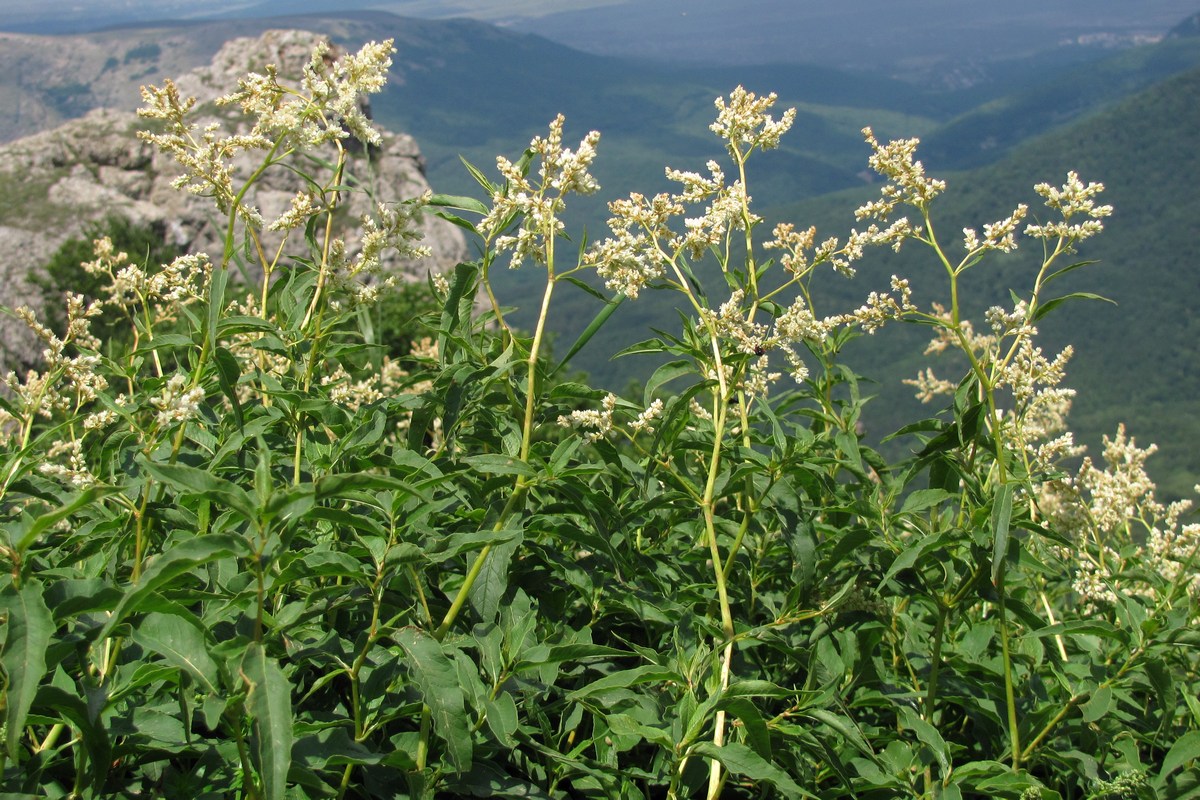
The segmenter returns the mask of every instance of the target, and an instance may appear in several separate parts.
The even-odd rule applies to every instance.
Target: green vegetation
[[[564,236],[566,206],[594,193],[599,133],[573,140],[558,116],[518,159],[470,171],[486,201],[446,194],[382,204],[363,242],[341,247],[337,221],[353,181],[341,126],[374,137],[354,98],[381,88],[390,41],[331,64],[315,57],[303,89],[247,81],[238,98],[271,140],[254,170],[232,169],[251,141],[213,131],[219,161],[200,159],[182,98],[155,90],[146,113],[162,127],[150,138],[211,194],[229,226],[219,263],[184,255],[165,265],[126,266],[109,239],[98,241],[89,274],[108,273],[134,333],[134,347],[107,357],[91,331],[92,306],[73,298],[58,332],[25,315],[48,352],[41,371],[10,379],[0,407],[0,530],[3,702],[0,790],[10,797],[431,798],[435,797],[1072,799],[1200,797],[1200,526],[1187,505],[1158,502],[1140,450],[1119,427],[1093,462],[1073,468],[1061,350],[1037,330],[1092,297],[1082,250],[1114,219],[1103,187],[1071,174],[1032,190],[1038,204],[971,220],[971,234],[942,220],[942,194],[995,197],[996,185],[945,186],[916,161],[915,140],[879,141],[867,131],[865,151],[884,188],[859,203],[857,232],[831,239],[756,216],[753,165],[769,163],[797,117],[739,86],[717,104],[718,163],[676,162],[668,194],[615,201],[609,231],[582,248]],[[842,357],[908,321],[938,342],[946,360],[921,386],[942,411],[909,419],[893,436],[907,454],[889,458],[862,439],[867,384]],[[382,253],[414,254],[413,219],[422,209],[458,224],[476,240],[479,258],[432,278],[426,340],[392,360],[380,339],[402,335],[376,311]],[[625,355],[660,359],[639,396],[621,397],[563,377],[580,346],[595,346],[617,306],[637,308],[661,292],[685,310],[662,316]],[[590,324],[556,364],[546,346],[562,293],[590,274],[607,289],[587,292]],[[242,198],[271,169],[304,170],[307,189],[278,220],[260,220]],[[534,276],[530,333],[516,327],[492,280],[512,268]],[[881,281],[867,267],[891,247],[914,258],[909,273]],[[230,267],[241,252],[258,282],[235,291]],[[826,290],[859,270],[851,303]],[[279,251],[261,246],[264,228],[289,234]],[[1003,255],[1033,253],[1017,272]]]
[[[65,293],[72,292],[91,298],[102,298],[113,280],[109,274],[92,274],[81,265],[94,259],[94,242],[106,237],[118,252],[127,254],[127,259],[144,271],[170,262],[180,254],[178,248],[164,241],[163,231],[135,225],[125,218],[112,216],[102,222],[90,224],[81,237],[74,237],[64,242],[43,267],[31,272],[30,280],[41,291],[39,306],[45,309],[45,321],[53,330],[65,330],[67,321]],[[120,307],[109,306],[90,319],[91,331],[107,345],[123,351],[133,340],[134,327]]]
[[[996,88],[925,94],[903,83],[791,66],[690,69],[642,66],[572,52],[537,39],[500,34],[491,28],[466,21],[419,33],[430,41],[407,41],[394,83],[374,105],[379,120],[414,132],[428,159],[430,181],[449,194],[471,191],[458,155],[487,167],[498,152],[516,158],[512,143],[536,134],[533,122],[562,110],[573,124],[604,131],[606,158],[594,170],[606,196],[668,191],[661,165],[696,167],[720,153],[703,135],[713,96],[735,83],[780,92],[780,102],[801,109],[792,135],[759,171],[749,164],[755,199],[765,217],[837,231],[855,224],[845,210],[875,189],[839,194],[864,183],[859,127],[871,123],[882,138],[922,136],[922,158],[933,174],[944,175],[965,188],[944,202],[948,231],[1007,213],[1001,198],[1031,200],[1030,186],[1070,164],[1106,185],[1120,211],[1103,239],[1083,252],[1100,262],[1090,276],[1096,289],[1119,305],[1070,308],[1049,322],[1050,341],[1077,346],[1067,381],[1081,392],[1075,427],[1094,453],[1118,420],[1126,420],[1139,440],[1163,445],[1152,469],[1168,497],[1187,497],[1200,478],[1196,453],[1181,433],[1193,426],[1196,375],[1188,271],[1176,265],[1195,263],[1195,243],[1186,220],[1200,212],[1193,187],[1200,179],[1191,142],[1199,125],[1200,93],[1196,86],[1197,40],[1169,40],[1063,68],[1049,61],[1035,74],[1021,74],[1021,90],[996,96]],[[679,297],[655,295],[621,308],[576,359],[596,385],[616,390],[647,378],[656,365],[652,360],[610,357],[676,313]],[[901,381],[922,366],[918,343],[923,332],[902,333],[885,332],[851,355],[857,368],[876,379],[870,391],[883,397],[867,415],[873,439],[922,411]],[[558,297],[565,314],[549,324],[561,341],[574,341],[586,326],[591,296],[570,286]],[[582,197],[567,214],[578,241],[599,235],[609,214],[601,202]],[[500,298],[515,303],[538,289],[528,272],[494,276]],[[910,268],[902,256],[865,266],[875,281]],[[855,288],[834,283],[827,289],[842,303],[853,299]],[[532,326],[535,310],[518,308],[515,324]],[[980,287],[981,297],[1008,290],[998,279]],[[1004,140],[985,150],[979,144],[998,130]],[[579,76],[568,86],[555,78],[564,74]],[[975,164],[976,172],[950,172]]]

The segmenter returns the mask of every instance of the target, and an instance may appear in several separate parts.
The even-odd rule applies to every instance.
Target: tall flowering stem
[[[1017,249],[1021,225],[1028,213],[1027,205],[1019,204],[1009,216],[984,226],[982,238],[974,228],[963,229],[963,255],[956,262],[936,236],[929,205],[945,188],[945,182],[927,177],[922,164],[914,158],[917,139],[880,144],[868,127],[862,133],[873,151],[871,166],[888,180],[879,198],[860,207],[855,216],[885,222],[898,205],[908,205],[920,215],[921,225],[906,228],[903,237],[930,247],[947,274],[950,300],[949,309],[935,304],[932,312],[917,312],[938,331],[927,352],[958,351],[967,358],[979,401],[983,403],[994,459],[984,481],[991,491],[994,546],[991,574],[996,594],[1012,770],[1020,770],[1023,752],[1020,739],[1011,649],[1012,639],[1005,583],[1005,552],[1015,487],[1028,483],[1035,470],[1051,468],[1050,458],[1074,448],[1069,434],[1035,451],[1038,439],[1061,432],[1062,418],[1072,392],[1057,387],[1072,350],[1068,347],[1052,361],[1032,344],[1041,310],[1043,288],[1060,273],[1050,271],[1061,256],[1074,252],[1075,244],[1099,232],[1112,207],[1096,205],[1094,198],[1103,190],[1102,184],[1084,184],[1071,172],[1061,190],[1042,183],[1035,187],[1050,209],[1061,214],[1062,222],[1026,226],[1024,234],[1044,241],[1044,255],[1028,300],[1019,300],[1011,310],[995,305],[986,314],[991,333],[979,333],[962,315],[959,284],[964,273],[991,252],[1007,253]],[[938,380],[930,369],[912,383],[926,402],[937,394],[955,392],[955,384]],[[935,663],[928,689],[925,714],[932,719],[939,671]],[[1003,414],[999,405],[1000,392],[1010,394],[1014,407]],[[960,519],[965,522],[969,511],[965,494]],[[938,647],[946,625],[939,616]]]

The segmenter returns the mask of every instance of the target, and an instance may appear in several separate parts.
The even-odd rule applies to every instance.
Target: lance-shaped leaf
[[[30,581],[19,589],[9,586],[0,595],[0,605],[7,619],[5,643],[1,661],[7,677],[7,687],[5,716],[7,736],[6,745],[9,759],[17,760],[26,717],[37,693],[39,684],[46,671],[46,651],[55,628],[50,612],[44,600],[41,583]]]
[[[182,575],[200,565],[223,557],[248,555],[249,549],[244,540],[230,535],[210,534],[185,540],[165,553],[154,557],[137,581],[126,591],[97,637],[97,641],[101,641],[112,633],[113,629],[138,608],[151,594]]]
[[[434,732],[446,743],[447,752],[454,767],[458,772],[464,772],[470,767],[472,756],[472,743],[465,706],[465,695],[459,683],[455,666],[442,649],[442,645],[425,632],[414,628],[404,628],[397,633],[395,639],[407,656],[407,667],[431,712]]]
[[[188,672],[206,694],[216,694],[220,684],[218,664],[209,653],[204,633],[197,627],[195,621],[176,614],[155,613],[148,614],[134,631],[133,638],[139,645],[160,655],[169,663]]]
[[[246,700],[247,710],[255,720],[258,736],[259,767],[263,784],[263,796],[268,800],[285,800],[287,777],[290,768],[293,742],[291,691],[286,677],[275,659],[269,658],[260,643],[254,642],[248,648],[242,662],[242,672],[250,685]]]
[[[814,795],[805,791],[786,773],[778,767],[764,759],[747,746],[735,743],[729,743],[719,747],[708,741],[695,744],[690,750],[690,755],[703,757],[717,760],[731,773],[743,776],[755,781],[768,783],[780,792],[782,796],[794,798],[814,798]]]

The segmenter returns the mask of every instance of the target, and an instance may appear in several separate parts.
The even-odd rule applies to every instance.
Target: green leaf
[[[608,319],[625,300],[624,296],[618,296],[613,300],[606,303],[572,345],[567,352],[550,373],[551,377],[559,372],[593,337],[598,330],[605,324]]]
[[[476,167],[460,155],[459,158],[462,163],[476,182],[490,195],[495,193],[499,187],[494,184]]]
[[[259,764],[263,786],[263,796],[268,800],[285,800],[288,770],[290,770],[293,739],[291,690],[286,677],[275,659],[268,657],[261,643],[251,642],[242,661],[241,670],[249,684],[246,705],[247,711],[254,719],[257,727]]]
[[[611,732],[619,736],[633,736],[667,749],[672,749],[675,744],[667,730],[647,725],[627,714],[619,713],[606,715],[605,720]]]
[[[873,760],[877,757],[859,730],[850,719],[821,708],[810,708],[803,710],[802,714],[820,722],[836,731],[858,750]]]
[[[485,215],[490,211],[489,207],[477,199],[470,197],[436,193],[429,197],[427,204],[429,206],[462,210]]]
[[[527,651],[510,667],[514,674],[530,668],[562,663],[568,661],[574,662],[594,658],[634,657],[635,653],[601,645],[585,643],[554,645],[535,655],[530,655],[531,651]]]
[[[113,629],[129,615],[137,610],[154,592],[200,565],[222,558],[246,556],[250,551],[245,541],[238,537],[221,534],[209,534],[185,540],[168,551],[148,560],[147,566],[137,581],[126,591],[97,637],[97,641],[101,641],[112,633]]]
[[[208,304],[205,329],[208,349],[214,352],[218,344],[218,331],[222,314],[225,307],[224,298],[229,276],[228,265],[234,256],[234,248],[231,234],[226,240],[222,262],[217,268],[212,270],[209,282]]]
[[[1115,301],[1097,294],[1086,292],[1077,292],[1049,300],[1039,306],[1035,311],[1030,322],[1036,322],[1048,314],[1055,308],[1068,300],[1079,299],[1095,300],[1110,303],[1116,305]]]
[[[1111,688],[1106,686],[1098,688],[1090,699],[1081,705],[1080,710],[1085,723],[1092,723],[1105,716],[1112,708],[1113,694]]]
[[[574,701],[614,689],[623,689],[635,685],[650,682],[661,682],[670,681],[686,685],[686,680],[676,672],[656,665],[644,665],[637,667],[620,671],[608,675],[571,693],[567,698]]]
[[[444,544],[446,549],[438,551],[428,551],[424,554],[427,559],[434,563],[440,563],[465,552],[472,552],[481,549],[486,546],[500,545],[521,538],[524,533],[518,529],[497,530],[491,530],[456,533],[447,538]]]
[[[117,487],[103,486],[94,486],[85,490],[71,499],[68,503],[57,509],[40,515],[34,519],[28,528],[24,530],[13,544],[16,550],[22,553],[29,548],[41,533],[95,500],[118,491]]]
[[[991,523],[994,538],[991,571],[991,578],[993,585],[999,585],[1004,566],[1005,557],[1007,553],[1015,484],[1007,483],[1000,487],[997,493],[992,510]]]
[[[697,744],[690,748],[689,755],[710,758],[719,761],[729,772],[746,777],[752,780],[769,783],[787,797],[797,797],[814,798],[813,794],[806,792],[783,771],[744,745],[732,743],[719,747],[708,741]]]
[[[220,686],[218,665],[208,652],[208,645],[204,633],[196,626],[194,621],[181,615],[152,612],[147,615],[134,630],[132,639],[142,647],[162,655],[167,662],[186,671],[207,694],[215,694]]]
[[[900,510],[901,514],[919,512],[935,506],[947,500],[956,499],[957,495],[942,489],[921,489],[913,492],[906,498]]]
[[[747,742],[754,752],[768,761],[772,758],[772,745],[770,733],[765,721],[757,707],[750,700],[743,698],[724,699],[717,705],[718,709],[725,708],[741,721],[743,734]]]
[[[406,655],[409,672],[430,709],[434,732],[446,743],[449,757],[456,771],[463,772],[469,768],[472,758],[472,743],[465,705],[465,695],[458,681],[456,668],[442,649],[442,645],[425,632],[415,628],[404,628],[397,632],[395,639]]]
[[[898,715],[903,727],[913,731],[921,743],[928,747],[937,761],[943,777],[950,775],[951,760],[948,746],[936,728],[928,722],[920,718],[915,711],[907,706],[899,706]]]
[[[527,464],[515,458],[499,454],[481,454],[462,457],[463,461],[476,471],[487,474],[510,475],[516,475],[531,478],[535,477],[537,473]]]
[[[519,727],[518,711],[512,695],[506,692],[502,692],[493,700],[485,698],[484,705],[487,725],[500,743],[506,747],[512,748],[516,746],[516,741],[513,735]]]
[[[848,464],[857,471],[862,471],[862,465],[858,439],[852,432],[844,430],[839,430],[834,437],[835,442],[839,451],[846,456]]]
[[[236,423],[239,430],[244,429],[244,419],[241,404],[236,391],[236,385],[240,377],[240,367],[237,360],[229,350],[222,346],[218,346],[214,353],[214,359],[217,369],[218,383],[225,397],[230,401]]]
[[[659,387],[686,375],[695,375],[695,367],[691,362],[684,360],[673,360],[658,367],[647,381],[644,390],[644,405],[648,406],[654,398],[654,393]]]
[[[1052,273],[1046,277],[1042,284],[1045,287],[1054,280],[1077,269],[1098,263],[1096,260],[1084,260],[1086,261],[1075,262]]]
[[[1200,757],[1200,731],[1193,730],[1180,737],[1171,747],[1164,758],[1158,775],[1154,784],[1159,788],[1163,787],[1167,778],[1175,771],[1192,761]]]
[[[1027,632],[1026,636],[1041,637],[1063,635],[1088,635],[1111,639],[1121,639],[1125,638],[1121,631],[1109,622],[1102,620],[1073,620],[1051,625]]]
[[[961,535],[961,531],[954,529],[947,529],[933,535],[927,536],[921,539],[914,545],[910,545],[894,559],[882,581],[887,582],[900,572],[914,566],[926,555],[931,552],[936,552],[947,545],[953,542],[955,538]]]
[[[47,669],[46,652],[55,629],[53,619],[44,599],[42,585],[35,581],[27,581],[19,590],[9,584],[0,595],[0,608],[4,609],[7,620],[3,654],[0,659],[7,677],[7,689],[5,697],[6,746],[9,758],[16,762],[20,752],[20,741],[24,731],[26,717],[38,691],[38,687]]]
[[[215,475],[206,470],[181,464],[165,464],[155,463],[143,458],[139,458],[146,471],[162,482],[186,494],[200,495],[234,509],[248,519],[253,519],[256,514],[256,506],[248,493],[236,484]]]
[[[484,622],[494,622],[499,611],[501,601],[508,587],[508,571],[513,557],[520,543],[520,536],[495,546],[488,556],[470,590],[469,599],[472,606]]]

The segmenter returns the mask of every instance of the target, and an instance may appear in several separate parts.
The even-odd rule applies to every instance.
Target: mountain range
[[[1001,218],[1019,201],[1035,206],[1034,182],[1060,183],[1068,168],[1106,184],[1117,211],[1104,234],[1081,254],[1102,263],[1081,272],[1081,287],[1113,297],[1120,305],[1070,304],[1045,331],[1049,343],[1076,343],[1069,383],[1080,391],[1074,420],[1092,447],[1123,418],[1140,440],[1163,443],[1159,464],[1169,495],[1185,495],[1200,478],[1197,419],[1200,371],[1195,348],[1200,321],[1189,305],[1200,267],[1195,234],[1200,205],[1196,138],[1200,115],[1200,15],[1154,27],[1141,40],[1127,23],[1126,38],[1047,38],[965,61],[957,79],[931,66],[951,58],[951,47],[918,64],[893,52],[886,68],[858,60],[851,70],[809,63],[746,64],[711,42],[695,41],[697,51],[715,54],[704,63],[671,52],[680,42],[664,43],[653,61],[645,51],[620,54],[600,24],[620,14],[654,14],[676,3],[582,4],[571,12],[506,20],[503,27],[472,19],[411,19],[376,11],[166,24],[65,36],[0,34],[0,102],[15,112],[0,121],[0,140],[16,138],[104,105],[136,106],[136,86],[201,65],[229,38],[284,26],[318,30],[348,47],[369,38],[396,37],[398,50],[389,87],[372,105],[378,122],[416,136],[434,189],[459,194],[478,190],[459,162],[460,154],[490,173],[495,154],[514,156],[559,112],[566,114],[568,140],[594,128],[603,131],[596,171],[605,199],[666,188],[663,165],[696,170],[722,149],[708,132],[713,98],[737,86],[780,94],[780,105],[798,107],[798,122],[779,150],[765,155],[750,179],[756,204],[768,219],[789,219],[843,235],[854,223],[849,212],[871,192],[860,128],[870,123],[881,138],[920,136],[926,167],[952,184],[943,204],[943,231]],[[876,378],[883,401],[869,424],[880,433],[911,408],[900,382],[920,365],[919,331],[900,328],[850,352],[860,370]],[[645,336],[646,325],[671,325],[671,300],[650,295],[619,310],[604,338],[581,352],[579,363],[601,385],[617,388],[644,374],[645,366],[593,356]],[[879,274],[902,270],[918,284],[922,266],[883,257],[848,287],[829,287],[831,302],[858,297]],[[978,289],[995,303],[1020,285],[1020,257],[978,274]],[[558,341],[569,342],[596,310],[593,298],[563,292]],[[589,53],[525,32],[521,28],[570,29],[573,19]],[[600,199],[576,207],[571,221],[599,235],[606,212]],[[538,278],[520,271],[502,275],[504,293],[516,302]],[[1099,32],[1118,3],[1096,3],[1089,27]],[[780,13],[774,3],[760,0],[762,14]],[[654,30],[648,17],[636,30]]]

